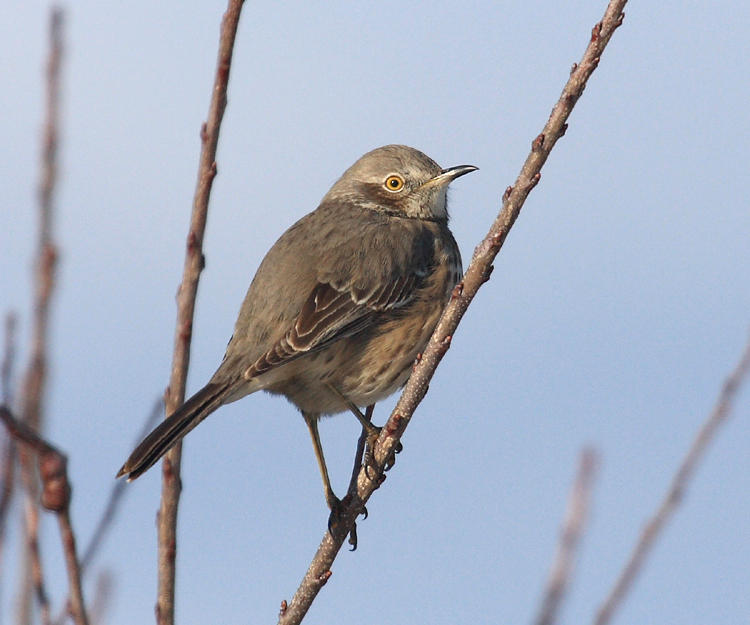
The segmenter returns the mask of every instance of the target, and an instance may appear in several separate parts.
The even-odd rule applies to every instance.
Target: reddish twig
[[[737,365],[725,381],[716,403],[711,413],[703,423],[675,475],[657,510],[645,525],[631,554],[609,594],[597,612],[594,622],[597,625],[604,625],[610,622],[615,611],[622,603],[634,580],[640,571],[655,541],[662,531],[668,520],[672,517],[683,498],[692,477],[709,444],[714,438],[719,427],[726,421],[732,407],[733,400],[750,369],[750,340],[749,340]]]
[[[91,537],[80,559],[80,568],[82,577],[89,571],[91,562],[97,553],[110,526],[115,517],[120,502],[126,491],[127,482],[116,480],[106,505]],[[136,443],[144,438],[156,423],[163,409],[163,399],[159,398],[148,416],[135,440]],[[69,596],[63,609],[54,620],[54,625],[62,625],[65,621],[68,614],[72,612],[72,600]],[[104,599],[98,595],[99,589],[94,599],[97,605],[91,605],[90,614],[90,623],[97,622],[96,614],[101,614],[103,607],[101,603]]]
[[[12,436],[7,436],[2,442],[3,447],[2,456],[0,460],[0,579],[2,579],[2,560],[6,523],[13,498],[15,479],[15,463],[16,453]],[[2,390],[1,401],[9,406],[12,402],[12,395],[11,384],[15,354],[15,340],[16,318],[14,314],[8,313],[6,317],[3,356],[3,360],[0,369],[0,375]]]
[[[67,457],[54,446],[45,440],[32,428],[22,421],[15,418],[6,406],[0,404],[0,420],[4,423],[9,434],[28,451],[38,459],[38,470],[42,485],[41,504],[45,509],[57,514],[69,578],[71,602],[71,612],[77,625],[87,625],[82,593],[80,569],[75,550],[75,538],[70,521],[69,510],[71,491],[67,473]],[[45,622],[49,622],[48,614]],[[42,584],[41,591],[45,592]]]
[[[381,470],[386,465],[396,449],[414,411],[426,393],[429,382],[447,349],[457,326],[481,285],[488,280],[492,270],[492,263],[519,214],[527,196],[540,180],[540,171],[556,142],[566,132],[566,121],[585,87],[613,33],[622,22],[625,0],[611,0],[602,19],[593,29],[589,43],[580,62],[575,65],[559,99],[542,131],[532,143],[532,148],[514,185],[508,188],[503,196],[503,206],[487,235],[476,249],[463,281],[461,289],[457,289],[446,308],[419,362],[416,366],[394,410],[382,431],[375,448],[375,459]],[[285,625],[300,623],[315,597],[330,576],[330,568],[358,514],[379,484],[377,476],[371,480],[364,468],[359,472],[357,494],[344,506],[341,516],[340,530],[325,535],[295,595],[280,614],[278,623]]]
[[[165,410],[166,415],[172,414],[184,401],[197,287],[204,262],[202,248],[212,184],[217,172],[216,155],[221,123],[226,104],[226,95],[235,38],[243,0],[230,0],[222,20],[217,65],[208,117],[201,129],[201,150],[197,182],[194,198],[182,280],[177,297],[178,309],[170,383],[166,393]],[[158,593],[156,609],[157,622],[162,625],[173,625],[174,619],[176,536],[177,517],[181,485],[180,478],[181,442],[165,455],[162,465],[162,495],[158,521]]]
[[[43,392],[46,374],[46,348],[51,295],[53,290],[57,251],[52,239],[53,200],[57,173],[57,156],[60,80],[60,70],[62,55],[62,26],[63,14],[61,9],[53,7],[50,12],[50,47],[46,71],[45,123],[43,128],[41,173],[38,192],[39,216],[38,246],[35,276],[31,355],[29,367],[24,382],[21,403],[21,413],[23,421],[37,431],[41,431]],[[31,623],[31,593],[34,588],[40,606],[43,623],[49,623],[49,605],[44,587],[41,559],[39,550],[38,533],[39,516],[37,505],[37,485],[33,472],[33,460],[24,448],[19,453],[22,478],[26,492],[25,508],[26,570],[24,574],[25,584],[19,604],[19,622]]]
[[[535,625],[552,625],[556,620],[559,608],[570,581],[579,542],[588,514],[589,501],[597,464],[597,455],[592,449],[586,449],[581,453],[578,471],[573,487],[569,495],[565,517],[560,533],[556,553],[550,573],[538,616]]]

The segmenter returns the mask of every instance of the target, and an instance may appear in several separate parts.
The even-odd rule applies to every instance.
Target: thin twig
[[[116,480],[104,510],[86,547],[80,560],[81,577],[88,572],[91,562],[97,553],[110,526],[116,515],[117,509],[126,489],[127,482]],[[144,438],[157,422],[163,410],[163,398],[158,398],[149,414],[135,440],[136,443]],[[72,600],[70,596],[66,601],[62,610],[54,620],[54,625],[62,625],[69,614],[73,614]],[[92,604],[90,611],[90,622],[96,623],[95,613],[100,615],[103,607],[97,603],[96,607]],[[102,598],[97,595],[93,599],[100,602]]]
[[[45,118],[42,140],[42,163],[38,193],[39,215],[38,248],[35,275],[31,355],[29,367],[24,382],[21,413],[23,421],[37,431],[42,431],[42,409],[43,393],[46,376],[46,348],[51,295],[53,290],[57,251],[52,239],[53,202],[57,172],[57,155],[60,89],[60,71],[62,56],[62,30],[63,12],[59,7],[53,7],[50,11],[49,37],[50,45],[46,71],[46,87]],[[48,599],[44,588],[43,571],[39,548],[39,519],[37,499],[38,495],[32,457],[22,448],[19,453],[22,477],[26,492],[25,503],[25,539],[27,547],[25,559],[24,586],[19,603],[19,621],[22,625],[31,624],[31,594],[33,588],[40,606],[43,623],[49,623],[50,616]]]
[[[76,625],[89,625],[83,597],[81,569],[76,553],[76,541],[70,518],[69,505],[65,508],[57,513],[61,536],[64,549],[65,559],[69,582],[70,612]]]
[[[634,580],[639,573],[655,541],[682,501],[691,479],[709,444],[714,438],[718,429],[727,419],[732,407],[733,400],[750,369],[750,340],[749,340],[737,365],[725,381],[712,412],[703,423],[675,475],[657,510],[644,527],[627,562],[607,597],[598,610],[594,621],[595,625],[604,625],[610,622],[615,611],[622,603]]]
[[[591,449],[584,449],[580,456],[578,472],[569,496],[564,520],[560,533],[556,552],[545,590],[539,613],[535,621],[535,625],[551,625],[556,622],[559,609],[570,582],[579,543],[588,515],[589,500],[597,466],[597,454]]]
[[[105,617],[111,603],[113,583],[112,574],[106,570],[98,573],[93,594],[93,598],[90,602],[90,621],[91,625],[103,625],[105,622]]]
[[[11,436],[7,436],[2,441],[3,449],[0,461],[0,579],[2,579],[2,559],[6,524],[13,497],[15,480],[15,445]],[[12,405],[12,396],[11,383],[15,358],[15,340],[16,318],[13,313],[8,313],[5,322],[5,327],[3,359],[0,369],[0,374],[2,390],[2,404]]]
[[[540,179],[540,171],[556,141],[564,134],[567,127],[566,121],[586,85],[588,79],[598,65],[602,53],[614,32],[624,19],[623,9],[627,0],[611,0],[601,21],[594,26],[587,48],[579,64],[575,65],[559,99],[542,131],[533,142],[531,151],[514,185],[508,188],[503,196],[503,207],[484,240],[477,247],[462,283],[457,287],[438,324],[420,361],[416,366],[394,410],[382,431],[375,448],[375,459],[379,468],[385,467],[394,452],[415,409],[424,396],[437,366],[450,345],[451,338],[458,324],[481,285],[489,279],[492,269],[492,263],[520,212],[525,199]],[[351,499],[343,509],[338,532],[326,533],[306,573],[291,602],[282,604],[279,620],[280,625],[300,623],[315,597],[330,576],[332,564],[359,512],[380,483],[376,476],[372,481],[366,471],[361,469],[358,480],[358,496]]]
[[[112,489],[106,506],[83,554],[81,561],[82,572],[86,572],[90,563],[98,550],[104,536],[115,516],[120,501],[124,493],[127,482],[120,480],[116,480]],[[163,409],[163,399],[159,398],[155,403],[136,438],[136,443],[144,438],[151,430],[156,423]]]
[[[39,435],[35,429],[31,427],[24,421],[15,417],[9,407],[4,404],[0,404],[0,419],[4,424],[7,432],[15,441],[23,444],[32,455],[56,454],[64,456],[56,447]]]
[[[80,567],[76,554],[74,534],[69,514],[71,490],[67,472],[67,456],[42,437],[31,427],[24,422],[15,418],[8,407],[0,404],[0,420],[4,423],[9,434],[32,456],[37,457],[39,474],[42,483],[41,504],[45,509],[55,513],[58,517],[69,580],[71,601],[71,613],[77,625],[88,625],[82,595]],[[45,619],[49,623],[49,614]]]
[[[17,322],[16,314],[12,312],[8,312],[5,317],[4,332],[3,359],[0,368],[0,402],[11,406],[13,402],[12,384],[13,372],[16,350],[15,341]]]
[[[196,296],[200,274],[204,266],[203,243],[211,187],[217,172],[216,156],[220,127],[226,104],[226,95],[235,37],[244,0],[230,0],[222,20],[217,65],[207,120],[201,128],[201,151],[182,280],[177,297],[178,307],[171,375],[165,399],[165,412],[167,416],[173,413],[184,401]],[[177,515],[181,488],[180,472],[181,444],[177,443],[165,456],[162,466],[162,496],[158,519],[158,592],[155,618],[160,625],[172,625],[174,621],[176,538]]]

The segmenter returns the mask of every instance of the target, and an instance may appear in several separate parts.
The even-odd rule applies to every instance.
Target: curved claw
[[[349,532],[349,537],[348,541],[351,546],[350,552],[356,551],[358,542],[356,526],[356,523],[354,523],[351,528]]]
[[[384,467],[384,471],[389,471],[395,464],[396,458],[395,460],[395,455],[401,453],[403,446],[400,441],[394,448],[393,452],[386,462]]]

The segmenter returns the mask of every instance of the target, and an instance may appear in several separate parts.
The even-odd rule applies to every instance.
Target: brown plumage
[[[155,463],[169,448],[218,407],[259,390],[284,395],[300,409],[310,429],[324,481],[329,507],[338,501],[331,490],[317,432],[318,417],[370,405],[393,393],[406,382],[417,354],[424,348],[454,287],[462,275],[459,250],[447,224],[446,191],[450,181],[477,168],[465,165],[444,170],[424,154],[407,146],[391,145],[368,152],[346,171],[325,196],[319,207],[288,229],[267,253],[248,289],[223,360],[210,382],[163,422],[135,449],[118,474],[133,480]]]

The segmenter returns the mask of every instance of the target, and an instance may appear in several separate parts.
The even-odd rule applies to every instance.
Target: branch
[[[38,469],[42,484],[41,504],[46,509],[57,514],[59,523],[69,580],[71,601],[71,613],[77,625],[88,625],[83,602],[80,567],[76,553],[74,532],[71,525],[69,512],[71,489],[67,473],[67,457],[54,446],[41,437],[35,430],[22,421],[16,419],[6,406],[0,404],[0,420],[4,422],[9,434],[27,450],[34,453],[38,460]],[[49,623],[49,613],[45,619]]]
[[[12,437],[8,436],[3,442],[3,451],[0,460],[0,578],[2,578],[2,557],[7,519],[14,493],[15,477],[15,466],[16,450]],[[0,369],[1,402],[10,405],[12,399],[11,382],[16,349],[15,344],[16,318],[14,314],[8,312],[5,322],[5,330],[3,360]]]
[[[559,538],[555,558],[549,576],[539,614],[535,621],[536,625],[551,625],[556,622],[559,607],[569,584],[580,538],[588,515],[588,508],[592,485],[598,462],[597,455],[592,449],[584,449],[580,456],[578,472],[569,496],[565,517]]]
[[[0,366],[0,401],[8,405],[12,405],[13,400],[12,393],[12,388],[13,368],[15,361],[16,348],[15,343],[17,320],[16,314],[12,312],[8,312],[5,317],[3,357],[2,363]]]
[[[99,548],[105,535],[115,516],[120,501],[125,493],[127,482],[122,480],[116,480],[112,489],[107,503],[96,527],[83,553],[81,560],[81,570],[85,573]],[[156,423],[163,408],[163,399],[159,397],[133,443],[138,443],[149,433]],[[56,622],[60,623],[59,618]]]
[[[205,262],[202,250],[211,188],[217,172],[216,153],[221,123],[227,100],[226,95],[235,38],[243,0],[229,0],[228,8],[222,19],[217,66],[207,120],[201,128],[201,151],[182,280],[177,297],[178,310],[170,381],[165,396],[165,412],[167,416],[173,413],[184,401],[196,296],[200,274]],[[174,621],[176,538],[177,517],[181,485],[180,476],[181,442],[165,455],[162,465],[162,496],[158,519],[158,592],[155,618],[160,625],[172,625]]]
[[[88,571],[91,563],[103,541],[105,535],[115,517],[117,509],[126,489],[127,482],[116,480],[106,505],[80,560],[80,570],[81,578]],[[110,586],[106,590],[106,596],[102,596],[102,584],[97,584],[97,591],[90,609],[90,623],[101,622],[101,614],[104,608],[102,602],[106,603],[111,590],[111,579],[106,579]],[[143,425],[135,441],[136,443],[144,438],[156,423],[162,410],[163,400],[159,398]],[[62,610],[54,620],[54,625],[63,625],[72,608],[72,598],[68,597]],[[107,577],[103,576],[99,581]]]
[[[21,413],[23,421],[38,432],[42,430],[42,403],[46,372],[46,348],[51,294],[54,286],[54,274],[57,258],[57,250],[52,240],[52,224],[53,200],[57,170],[57,157],[60,81],[60,69],[62,54],[62,24],[63,14],[61,9],[53,7],[50,12],[49,36],[50,44],[46,73],[45,123],[43,128],[41,173],[38,191],[39,222],[37,258],[35,272],[31,357],[23,388]],[[26,491],[25,514],[25,536],[27,547],[25,559],[24,587],[19,605],[19,619],[22,624],[31,623],[31,578],[41,609],[43,622],[49,623],[49,605],[44,588],[38,538],[37,484],[33,474],[32,460],[26,449],[20,449],[21,472]]]
[[[381,470],[392,456],[414,411],[423,398],[438,364],[449,347],[453,335],[468,306],[483,283],[488,280],[492,271],[492,262],[502,246],[528,195],[539,181],[541,169],[558,139],[563,136],[567,128],[566,122],[575,104],[582,94],[588,79],[598,65],[601,56],[614,31],[622,24],[625,0],[611,0],[601,21],[593,27],[589,43],[580,63],[574,65],[570,77],[543,130],[532,143],[532,148],[514,185],[507,188],[503,196],[503,206],[487,235],[477,248],[463,280],[456,288],[420,360],[416,365],[394,410],[382,431],[374,451],[376,463]],[[326,533],[300,585],[290,603],[283,602],[279,618],[280,625],[299,624],[316,596],[331,574],[330,568],[348,532],[353,528],[356,517],[379,484],[380,479],[371,480],[364,469],[359,473],[356,497],[352,497],[343,508],[339,529],[334,534]]]
[[[610,622],[615,611],[622,603],[634,580],[640,571],[655,541],[681,502],[692,477],[709,444],[715,436],[718,429],[726,420],[730,412],[734,398],[750,368],[750,339],[739,361],[735,368],[726,380],[712,411],[699,430],[690,448],[674,476],[671,484],[655,513],[646,524],[625,566],[606,599],[600,607],[594,621],[595,625],[604,625]]]

